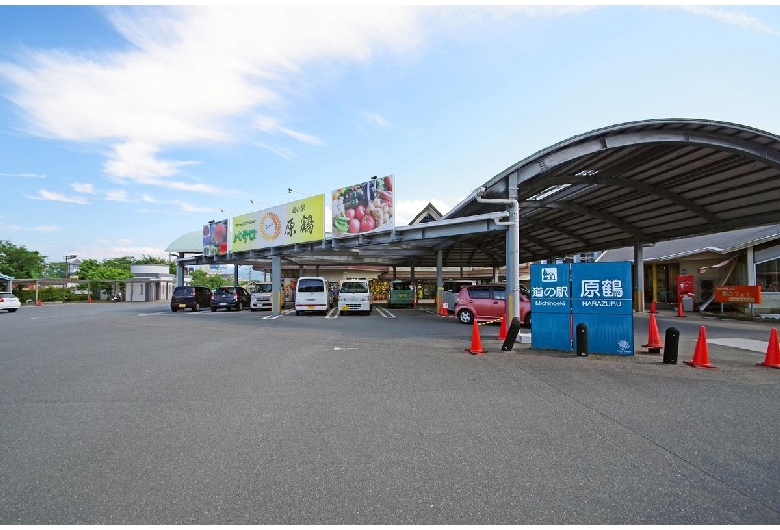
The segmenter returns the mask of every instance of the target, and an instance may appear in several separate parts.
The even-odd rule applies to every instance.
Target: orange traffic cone
[[[506,314],[504,314],[503,316],[502,314],[502,319],[500,328],[497,340],[505,340],[507,337],[507,331],[508,333],[506,318]]]
[[[701,326],[692,361],[684,361],[684,363],[697,368],[707,368],[716,369],[716,367],[712,366],[709,361],[708,352],[706,341],[706,335],[705,326]]]
[[[447,317],[448,316],[448,310],[446,306],[446,303],[442,302],[440,305],[439,316]]]
[[[37,306],[42,306],[42,302],[41,299],[38,299],[37,304]]]
[[[757,363],[756,365],[776,368],[780,368],[780,345],[778,338],[777,330],[774,327],[771,331],[765,360],[761,363]]]
[[[88,303],[92,303],[92,298],[93,297],[89,296],[88,301]]]
[[[656,314],[656,304],[655,300],[652,300],[651,303],[650,310],[650,314]]]
[[[643,345],[644,348],[648,348],[648,351],[652,353],[660,353],[660,349],[664,347],[661,340],[655,316],[652,312],[650,315],[649,328],[649,332],[648,343]]]
[[[687,317],[684,313],[682,298],[680,297],[678,300],[678,312],[677,317]]]
[[[485,351],[482,347],[481,342],[478,326],[476,319],[474,319],[473,324],[472,336],[471,347],[465,350],[467,352],[476,355],[480,355],[485,353]]]

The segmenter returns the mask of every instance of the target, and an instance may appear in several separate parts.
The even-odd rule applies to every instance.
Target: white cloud
[[[312,135],[301,133],[280,125],[277,121],[267,117],[259,117],[255,119],[255,125],[260,131],[271,134],[278,132],[302,142],[313,145],[323,145],[323,142],[318,138]]]
[[[104,172],[111,179],[171,189],[213,193],[215,188],[173,179],[198,160],[175,160],[163,153],[174,148],[246,140],[253,126],[312,145],[324,145],[324,140],[285,124],[263,118],[254,123],[255,116],[277,116],[288,110],[287,94],[317,89],[308,76],[309,67],[328,60],[343,63],[368,61],[383,50],[398,54],[416,53],[423,42],[434,32],[445,31],[457,36],[465,30],[521,12],[531,16],[559,16],[589,8],[560,6],[551,8],[503,6],[493,8],[438,6],[256,6],[155,6],[105,7],[111,25],[128,43],[126,50],[70,53],[62,50],[33,50],[13,62],[0,63],[0,75],[12,89],[4,95],[22,111],[26,119],[25,132],[46,138],[96,145],[107,150]],[[289,160],[295,156],[290,150],[258,144]],[[367,116],[374,125],[387,126],[386,118],[376,114]]]
[[[387,127],[389,124],[386,119],[382,116],[378,114],[374,114],[365,112],[363,114],[365,120],[369,122],[370,124],[381,127]]]
[[[179,206],[182,211],[189,213],[199,213],[203,212],[214,213],[219,212],[219,208],[211,207],[198,206],[182,201],[173,201],[173,203]]]
[[[24,227],[17,225],[8,225],[3,228],[12,231],[22,231],[45,232],[52,232],[61,230],[61,228],[56,226],[51,225],[45,226],[44,225],[38,226],[28,227]]]
[[[738,27],[744,30],[775,35],[780,37],[780,31],[774,29],[766,25],[759,19],[740,12],[726,9],[706,6],[680,6],[679,8],[694,14],[709,17],[724,23]]]
[[[61,51],[35,51],[13,63],[0,64],[0,74],[15,88],[7,97],[26,113],[28,132],[49,138],[111,146],[104,170],[109,176],[157,186],[193,162],[165,159],[161,154],[164,149],[197,143],[230,141],[242,138],[240,123],[255,111],[277,109],[283,102],[281,87],[302,74],[309,63],[336,58],[349,61],[366,61],[379,47],[397,51],[412,50],[420,42],[419,8],[392,6],[366,8],[323,6],[280,7],[274,6],[109,8],[107,12],[115,29],[131,44],[130,50],[82,56]],[[304,143],[319,144],[321,139],[280,125],[275,130]]]
[[[295,153],[288,149],[283,147],[274,147],[264,143],[260,142],[254,142],[255,146],[273,153],[278,156],[287,160],[295,160]]]
[[[89,183],[73,183],[70,185],[77,193],[91,194],[95,194],[94,184]]]
[[[46,175],[33,173],[20,173],[16,174],[6,173],[0,173],[0,178],[32,178],[41,179],[46,178]]]
[[[39,191],[37,196],[28,197],[35,200],[45,200],[50,201],[71,203],[80,204],[88,204],[88,201],[82,197],[67,196],[63,194],[42,189]]]
[[[168,258],[168,253],[162,248],[142,246],[132,246],[128,240],[122,239],[117,242],[102,240],[95,241],[95,246],[81,246],[73,250],[73,253],[79,256],[85,256],[99,261],[116,258],[119,256],[132,256],[138,258],[144,255],[163,258]]]
[[[104,166],[104,171],[108,174],[121,180],[127,178],[154,185],[156,177],[168,177],[177,174],[180,167],[197,164],[197,161],[172,161],[162,160],[158,158],[159,147],[150,143],[140,142],[127,142],[113,146],[113,156]]]
[[[126,190],[109,190],[104,192],[104,200],[110,201],[121,202],[129,202]]]

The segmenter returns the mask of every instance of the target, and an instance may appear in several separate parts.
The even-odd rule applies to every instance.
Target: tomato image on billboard
[[[226,254],[228,250],[228,219],[218,221],[211,221],[207,224],[203,226],[203,256],[211,256],[221,254]]]

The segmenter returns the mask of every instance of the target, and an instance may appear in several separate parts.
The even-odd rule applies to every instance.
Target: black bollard
[[[576,327],[576,352],[577,356],[581,356],[585,357],[588,356],[588,330],[587,325],[583,323],[579,323]]]
[[[665,333],[665,345],[663,357],[663,363],[668,364],[677,364],[679,339],[680,333],[678,329],[670,326]]]
[[[510,325],[507,331],[507,335],[502,345],[501,351],[512,351],[513,346],[519,331],[521,324],[519,317],[513,317],[511,321]]]

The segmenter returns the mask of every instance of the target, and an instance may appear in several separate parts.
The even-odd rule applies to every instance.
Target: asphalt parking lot
[[[528,344],[516,344],[512,352],[501,352],[497,325],[479,327],[485,355],[468,355],[472,330],[428,309],[375,309],[371,316],[272,316],[264,312],[171,313],[166,303],[122,304],[70,304],[21,308],[16,314],[0,313],[0,524],[779,524],[780,515],[780,370],[755,366],[765,358],[763,352],[734,347],[730,339],[767,340],[773,324],[721,321],[694,315],[682,320],[670,312],[657,317],[661,335],[672,324],[681,330],[678,365],[662,364],[660,355],[640,352],[648,336],[648,315],[635,315],[635,356],[623,357],[532,350]],[[700,325],[707,326],[708,353],[715,370],[688,367]]]

